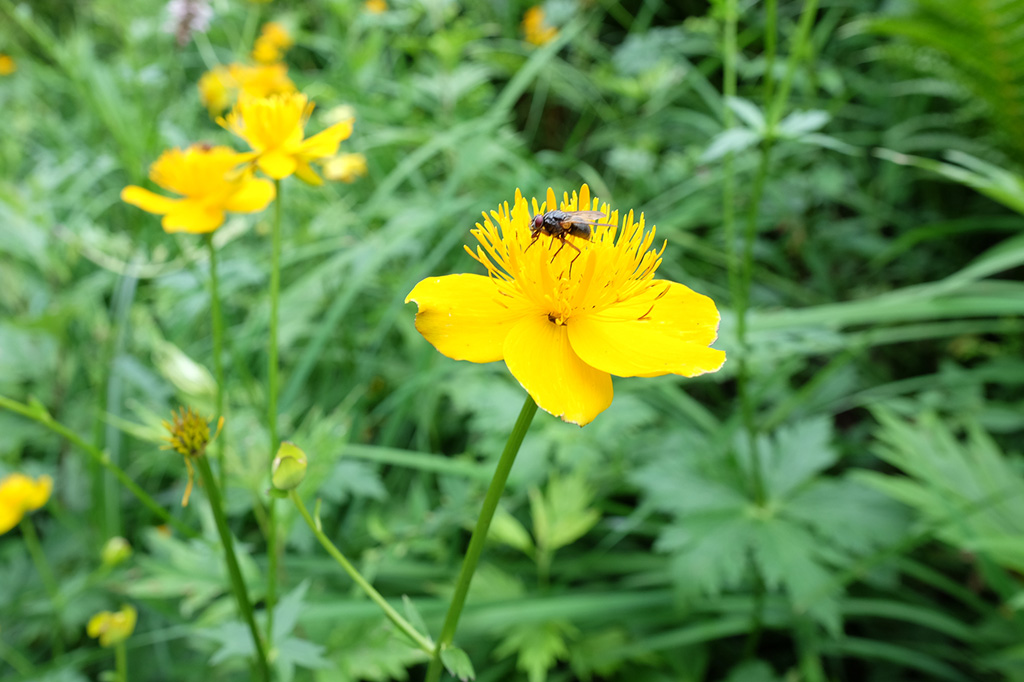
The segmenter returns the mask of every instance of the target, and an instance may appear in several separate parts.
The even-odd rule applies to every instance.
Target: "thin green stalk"
[[[60,435],[83,451],[97,464],[105,468],[146,507],[163,521],[169,524],[184,535],[191,538],[200,537],[197,532],[179,520],[173,517],[139,486],[103,452],[89,444],[69,429],[52,418],[42,407],[28,406],[0,395],[0,409],[6,409],[31,419]]]
[[[270,278],[270,313],[268,347],[268,425],[270,436],[269,456],[267,461],[268,471],[272,476],[273,459],[279,446],[277,425],[278,419],[278,335],[280,284],[281,236],[281,180],[275,180],[274,218],[272,224],[272,254]],[[267,630],[268,638],[272,636],[273,618],[273,610],[276,600],[278,553],[278,546],[276,515],[276,497],[271,497],[267,512],[268,571],[266,596]]]
[[[26,515],[22,518],[20,525],[25,545],[53,606],[57,623],[54,639],[54,659],[64,654],[64,648],[62,630],[59,624],[62,620],[63,602],[59,592],[56,580],[41,545],[38,535],[30,518]]]
[[[473,576],[480,558],[491,522],[505,487],[507,479],[521,445],[536,412],[538,404],[528,395],[509,437],[486,494],[481,511],[470,539],[452,599],[429,665],[426,677],[426,682],[439,682],[442,667],[441,654],[444,649],[452,644]]]
[[[389,604],[385,599],[357,570],[323,532],[319,524],[312,517],[294,489],[289,492],[289,496],[303,518],[320,543],[331,557],[335,559],[356,584],[384,611],[385,615],[425,653],[433,655],[434,651],[434,644],[429,638],[421,633]]]
[[[232,537],[224,512],[223,501],[213,473],[205,456],[198,456],[193,459],[208,497],[218,533],[224,548],[225,559],[232,588],[242,617],[250,631],[256,651],[256,665],[260,679],[264,682],[270,682],[270,673],[264,644],[255,622],[253,610],[237,560]]]
[[[224,392],[223,347],[224,327],[219,294],[216,247],[213,242],[213,234],[206,234],[206,242],[209,254],[210,270],[210,286],[213,341],[213,358],[216,386],[215,411],[217,420],[224,416]],[[215,444],[218,466],[219,484],[222,490],[226,490],[225,434],[221,433]]]
[[[125,641],[120,641],[115,646],[115,678],[117,682],[127,682],[127,655]]]

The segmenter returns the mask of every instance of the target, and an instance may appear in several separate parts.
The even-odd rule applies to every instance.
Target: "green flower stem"
[[[439,682],[442,667],[441,652],[453,642],[458,622],[466,600],[471,582],[479,561],[493,517],[505,487],[507,479],[523,440],[537,410],[537,403],[528,395],[506,444],[485,497],[481,511],[471,537],[448,611],[426,675],[427,682]]]
[[[63,437],[83,451],[95,462],[106,469],[146,507],[159,518],[187,537],[194,538],[200,537],[197,532],[170,514],[137,484],[103,452],[89,444],[68,428],[56,421],[40,406],[28,406],[0,395],[0,409],[7,409],[37,422]]]
[[[127,654],[125,641],[120,641],[115,646],[115,678],[117,682],[127,682]]]
[[[267,461],[268,475],[272,475],[272,463],[279,445],[277,425],[278,419],[278,334],[280,283],[281,235],[281,180],[275,180],[274,218],[272,222],[272,253],[270,279],[270,312],[268,350],[268,411],[267,415],[270,438],[269,456]],[[267,634],[271,638],[273,623],[273,610],[276,599],[278,555],[278,546],[276,514],[276,498],[271,496],[267,512],[268,573],[266,594]]]
[[[288,492],[290,498],[315,536],[331,557],[335,559],[356,584],[382,609],[387,617],[425,653],[433,655],[434,651],[434,644],[428,637],[422,634],[410,623],[397,612],[385,599],[358,571],[346,558],[323,532],[319,524],[313,519],[295,489]]]
[[[59,624],[62,619],[60,615],[63,610],[63,601],[60,595],[55,578],[41,545],[38,535],[30,518],[27,514],[22,518],[20,525],[25,544],[52,604],[58,624],[54,639],[54,658],[63,655],[64,647],[62,632]]]
[[[224,391],[223,348],[224,326],[219,294],[216,250],[212,234],[206,234],[206,242],[209,254],[210,270],[210,287],[213,336],[213,360],[216,385],[215,410],[218,420],[224,416]],[[226,491],[225,433],[221,433],[215,444],[220,488]]]
[[[270,674],[265,647],[255,622],[253,610],[243,578],[238,564],[231,533],[228,527],[220,491],[209,463],[205,456],[199,456],[192,459],[198,470],[212,510],[217,530],[222,543],[231,584],[240,612],[250,631],[256,651],[256,665],[259,672],[259,678],[264,682],[269,682]]]

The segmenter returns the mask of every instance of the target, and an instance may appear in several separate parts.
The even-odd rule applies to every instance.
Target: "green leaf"
[[[783,499],[795,491],[798,487],[807,483],[817,474],[835,464],[838,458],[831,444],[832,434],[831,420],[826,417],[816,417],[779,428],[772,437],[764,440],[761,449],[764,459],[762,464],[766,489],[773,499]]]
[[[568,649],[566,638],[575,638],[579,632],[575,627],[565,621],[551,621],[541,625],[527,624],[516,626],[495,650],[495,656],[500,659],[517,653],[517,668],[527,674],[529,682],[542,682],[547,679],[547,673],[557,662],[568,658]]]
[[[488,532],[488,539],[501,543],[518,550],[529,556],[534,553],[533,541],[525,527],[511,514],[503,507],[499,505]]]
[[[464,650],[454,647],[446,647],[441,651],[440,656],[445,668],[450,674],[463,682],[468,680],[475,679],[475,672],[471,660]]]
[[[584,535],[599,521],[600,515],[596,509],[588,508],[593,498],[593,492],[582,473],[578,472],[567,476],[552,474],[543,496],[531,491],[530,498],[534,521],[534,534],[538,546],[548,551],[554,551],[572,543]]]

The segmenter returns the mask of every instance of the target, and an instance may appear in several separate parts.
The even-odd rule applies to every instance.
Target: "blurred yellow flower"
[[[611,377],[649,377],[671,374],[693,376],[718,370],[725,361],[725,352],[708,347],[717,337],[719,314],[713,301],[679,283],[653,279],[664,249],[651,251],[655,229],[646,230],[642,213],[636,221],[631,210],[620,223],[618,212],[592,198],[587,185],[558,203],[551,188],[543,205],[532,199],[532,208],[518,190],[511,210],[507,203],[487,214],[472,232],[481,245],[467,252],[487,268],[488,275],[462,274],[428,278],[416,285],[405,300],[417,302],[416,328],[443,354],[454,359],[481,363],[504,360],[509,370],[541,408],[573,424],[586,425],[611,404],[613,394]],[[535,217],[557,209],[564,211],[591,210],[603,213],[609,226],[592,226],[591,240],[569,236],[565,245],[558,238],[530,230]]]
[[[366,176],[368,171],[366,159],[364,155],[357,153],[341,154],[322,162],[324,176],[329,180],[353,183],[357,178]]]
[[[541,6],[533,6],[527,10],[522,21],[521,28],[527,42],[539,46],[546,44],[555,38],[558,34],[558,29],[545,25],[545,12]]]
[[[351,136],[353,119],[343,120],[308,138],[304,138],[304,128],[314,107],[304,94],[285,94],[260,99],[242,96],[229,116],[217,120],[221,125],[246,141],[253,150],[251,156],[262,171],[272,178],[279,180],[294,174],[309,184],[319,185],[323,182],[310,165],[310,161],[322,159],[336,154],[341,141]]]
[[[89,637],[98,638],[101,646],[108,647],[124,642],[134,631],[137,620],[137,611],[133,606],[127,605],[117,612],[103,611],[96,614],[90,619],[87,625],[87,633]]]
[[[386,0],[367,0],[364,4],[364,10],[372,14],[380,14],[386,12],[389,8]]]
[[[51,477],[44,475],[35,480],[23,474],[15,473],[0,479],[0,534],[4,534],[19,524],[26,513],[39,509],[49,500],[52,490],[53,482]]]
[[[205,73],[199,80],[198,87],[201,102],[208,110],[211,116],[216,116],[232,105],[240,93],[259,98],[277,94],[296,92],[295,84],[288,78],[286,65],[279,63],[248,65],[233,63],[226,67],[219,66]]]
[[[264,24],[261,30],[261,35],[256,39],[252,53],[253,60],[261,64],[272,64],[280,61],[287,50],[294,45],[293,39],[287,30],[281,23],[271,21]]]
[[[17,69],[17,65],[14,59],[10,56],[6,54],[0,53],[0,76],[6,76],[14,73]]]
[[[267,180],[254,178],[251,167],[238,168],[250,158],[225,146],[194,145],[186,149],[171,149],[164,152],[152,166],[149,177],[158,186],[181,195],[181,199],[166,197],[137,186],[127,186],[121,193],[121,199],[150,213],[163,215],[162,226],[168,232],[209,233],[223,224],[227,212],[251,213],[263,210],[275,196],[274,185]]]

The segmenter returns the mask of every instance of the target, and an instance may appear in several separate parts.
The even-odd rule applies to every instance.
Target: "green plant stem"
[[[191,538],[200,537],[197,532],[179,520],[173,517],[129,477],[122,469],[112,462],[106,454],[89,444],[69,429],[52,418],[42,407],[28,406],[0,395],[0,407],[24,416],[37,422],[63,437],[83,451],[95,462],[106,469],[145,506],[163,521],[169,524],[184,535]]]
[[[115,679],[119,682],[127,682],[127,651],[125,641],[120,641],[115,646]]]
[[[27,514],[22,518],[20,525],[25,544],[52,604],[58,625],[55,629],[54,644],[54,658],[63,655],[64,647],[61,624],[62,619],[63,601],[59,592],[56,580],[41,545],[38,535],[30,518]]]
[[[295,490],[290,490],[289,496],[303,518],[320,543],[328,553],[345,571],[358,586],[384,611],[385,615],[425,653],[433,655],[434,651],[434,644],[429,638],[421,633],[389,604],[385,599],[357,570],[323,532],[318,522],[314,520]]]
[[[442,627],[441,632],[428,667],[426,682],[439,682],[442,667],[441,654],[444,649],[452,644],[460,616],[463,609],[472,579],[480,559],[490,525],[506,484],[507,479],[521,445],[536,412],[538,404],[528,395],[509,437],[485,496],[482,508],[471,537],[456,584],[455,590]]]
[[[211,306],[213,341],[213,360],[216,386],[215,409],[217,419],[224,417],[224,392],[225,388],[223,364],[223,349],[224,325],[219,294],[216,247],[213,242],[213,234],[206,234],[206,241],[210,265],[210,284]],[[226,489],[225,434],[221,433],[215,444],[218,467],[219,484],[222,491]]]
[[[270,313],[268,347],[268,407],[267,415],[270,438],[269,456],[267,461],[268,475],[272,475],[272,465],[278,446],[278,335],[280,280],[281,236],[281,180],[275,180],[274,218],[272,222],[272,251],[270,281]],[[273,610],[276,600],[278,564],[278,550],[276,512],[276,498],[272,496],[267,509],[267,527],[268,569],[266,599],[267,623],[267,636],[271,638],[273,623]]]
[[[270,674],[265,647],[254,618],[253,610],[237,560],[232,537],[224,512],[223,501],[212,470],[205,456],[198,456],[193,459],[208,497],[218,533],[222,543],[231,584],[240,612],[250,631],[256,651],[256,665],[260,679],[264,682],[269,682]]]

